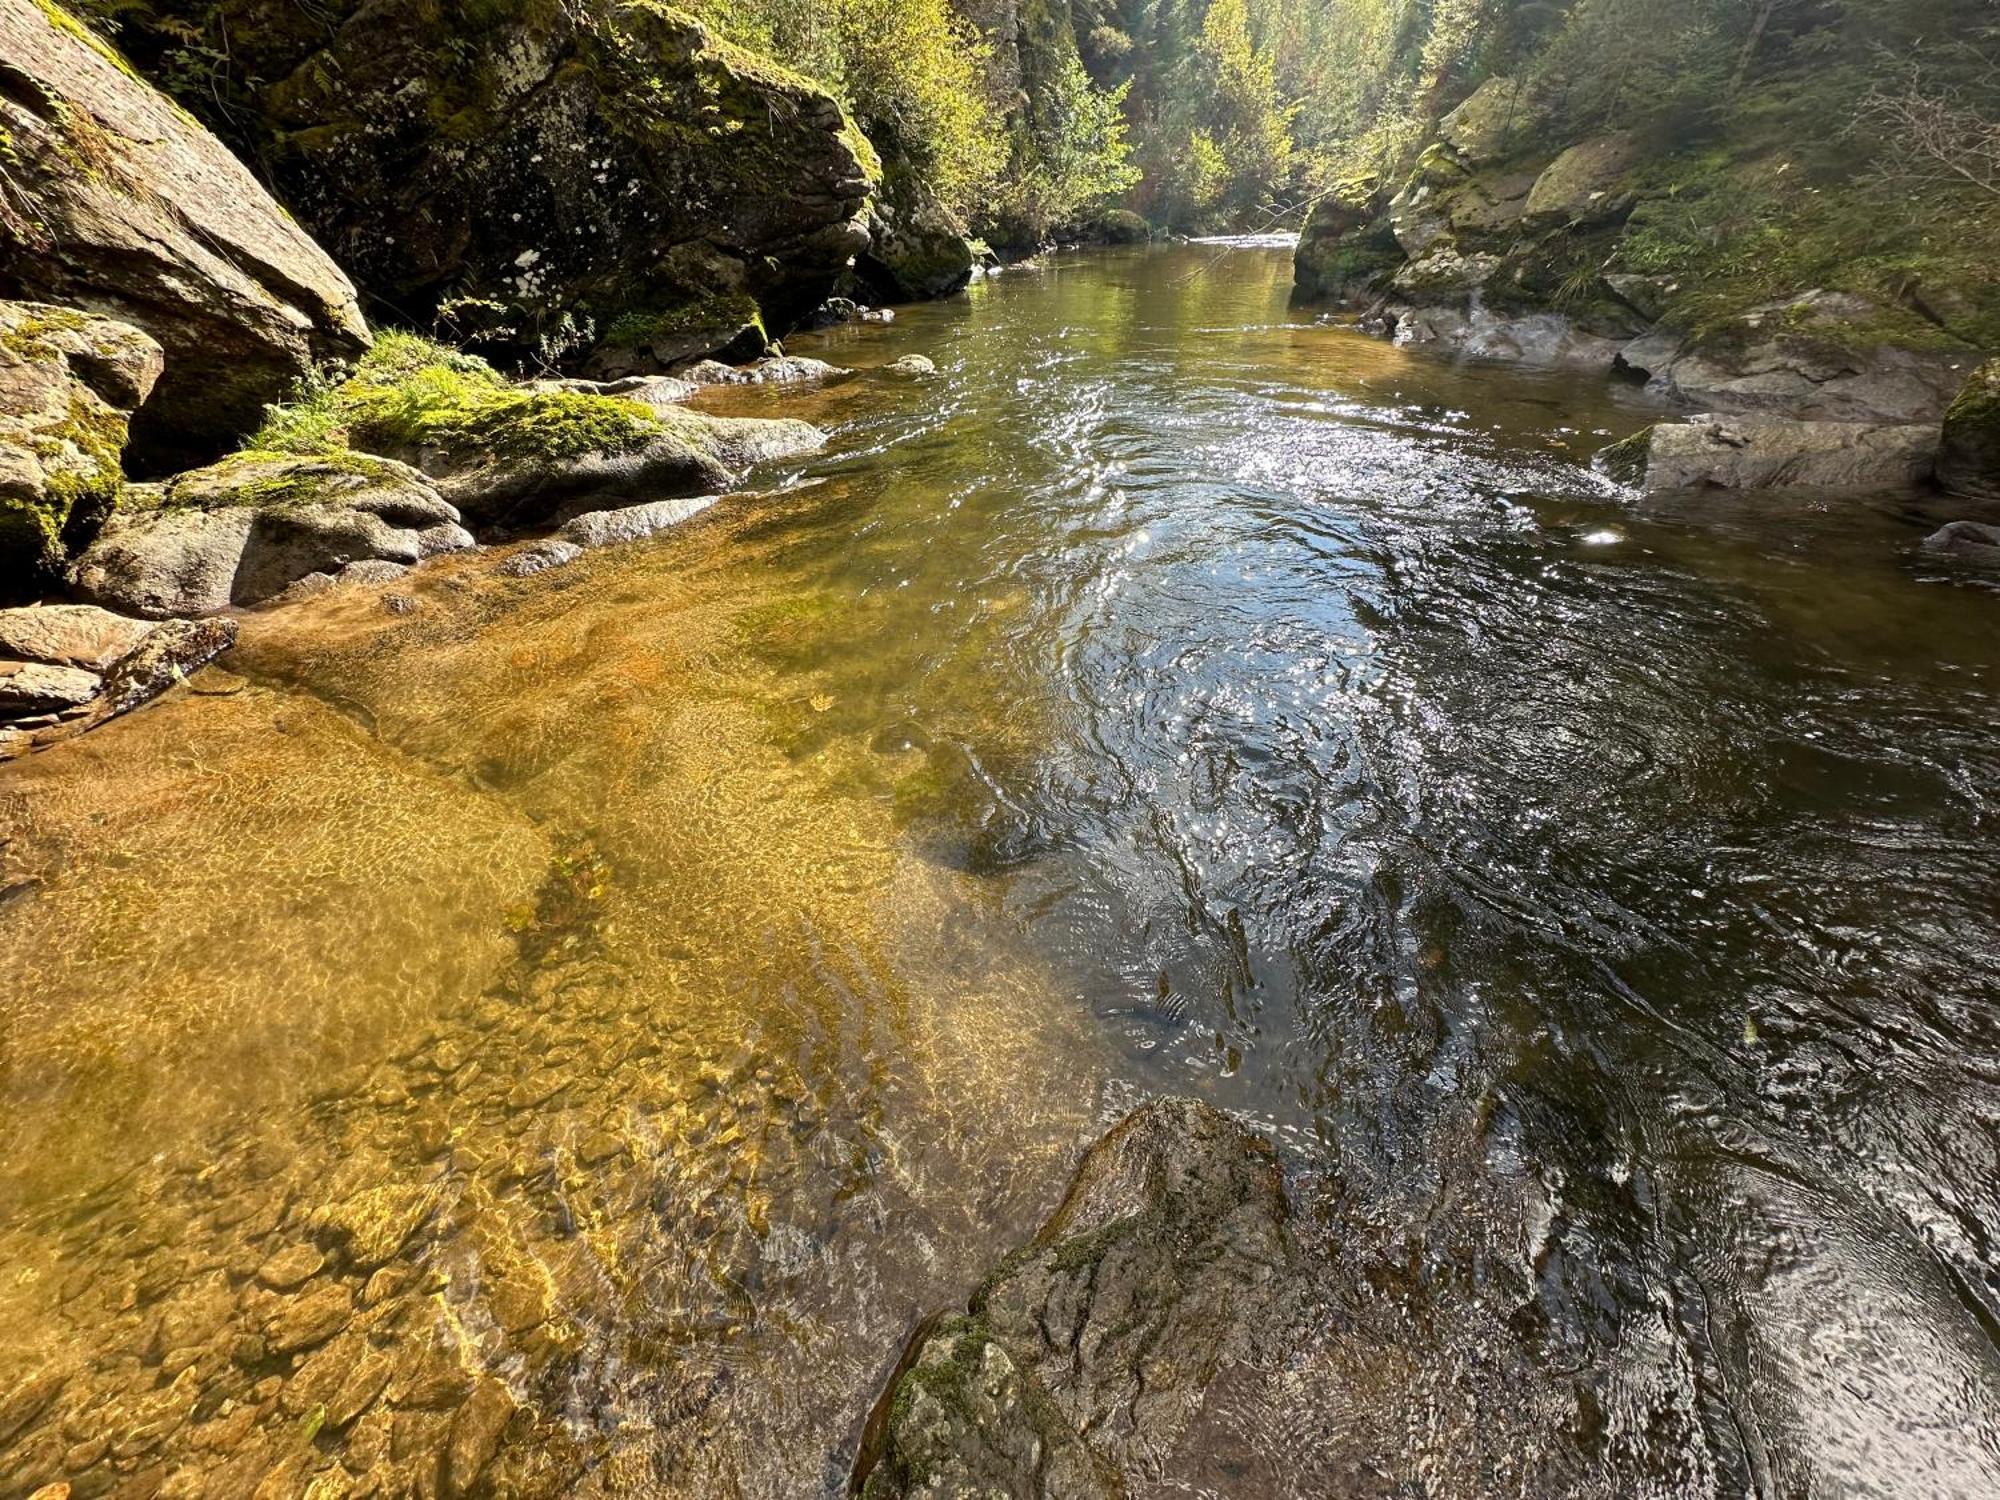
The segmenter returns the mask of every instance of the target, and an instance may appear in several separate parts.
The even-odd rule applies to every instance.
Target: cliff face
[[[308,10],[279,0],[166,0],[130,41],[143,66],[172,67],[176,35],[227,35],[226,108],[218,122],[260,163],[280,195],[386,312],[419,323],[450,303],[460,331],[543,355],[662,358],[761,348],[765,319],[786,320],[816,303],[867,240],[864,209],[880,178],[873,151],[831,96],[813,83],[723,42],[687,15],[649,0],[490,0],[441,6],[434,0],[342,0]]]
[[[314,363],[358,353],[368,334],[348,279],[216,138],[128,69],[114,52],[54,5],[38,0],[0,0],[0,272],[0,295],[106,314],[145,331],[165,350],[166,365],[156,390],[133,424],[133,439],[145,460],[158,465],[210,454],[257,422],[263,402],[279,399]]]

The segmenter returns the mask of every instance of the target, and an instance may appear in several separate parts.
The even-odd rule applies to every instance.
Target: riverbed
[[[1789,494],[1638,505],[1589,472],[1588,454],[1659,415],[1638,390],[1592,377],[1433,361],[1288,307],[1284,250],[1210,245],[1064,256],[871,326],[787,341],[861,373],[826,389],[710,393],[711,410],[809,417],[833,433],[825,455],[764,474],[673,533],[521,579],[480,557],[442,559],[394,585],[246,616],[238,650],[160,703],[0,774],[0,1494],[437,1494],[792,1497],[843,1493],[867,1414],[919,1320],[955,1305],[1050,1210],[1087,1142],[1148,1095],[1192,1094],[1241,1114],[1273,1139],[1309,1229],[1314,1337],[1282,1373],[1218,1397],[1161,1492],[1245,1495],[1989,1495],[2000,1491],[2000,590],[1914,547],[1945,513],[1922,501]],[[907,352],[937,361],[927,381],[886,373]]]

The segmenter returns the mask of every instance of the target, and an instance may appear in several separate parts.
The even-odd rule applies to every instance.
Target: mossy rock
[[[1990,500],[2000,500],[2000,359],[1986,363],[1972,375],[1951,405],[1944,420],[1938,471],[1939,482],[1952,493]]]
[[[122,462],[130,415],[151,390],[163,364],[159,345],[138,330],[117,321],[44,304],[0,302],[0,595],[18,598],[38,593],[59,577],[68,558],[93,538],[114,509],[125,483]]]
[[[0,95],[0,129],[6,137],[5,186],[0,191],[0,283],[21,297],[102,309],[148,335],[167,352],[156,394],[131,421],[131,445],[148,467],[169,467],[214,456],[255,424],[260,408],[321,361],[355,354],[366,345],[367,331],[346,278],[220,141],[136,74],[119,52],[53,0],[0,7],[0,54],[6,61],[10,84]]]
[[[747,293],[736,292],[686,298],[655,308],[630,308],[608,323],[587,364],[592,372],[606,378],[655,370],[706,357],[736,364],[762,355],[772,341],[757,301]]]
[[[362,0],[328,0],[305,27],[267,0],[158,0],[155,23],[135,15],[133,29],[173,22],[219,40],[241,143],[267,164],[287,200],[365,287],[414,318],[445,304],[484,303],[496,311],[481,334],[492,353],[581,367],[600,343],[630,367],[709,355],[755,357],[770,329],[816,307],[865,241],[864,210],[880,179],[880,162],[835,98],[812,81],[729,44],[689,14],[653,0],[482,0],[454,7],[444,30],[434,0],[371,0],[361,25]]]

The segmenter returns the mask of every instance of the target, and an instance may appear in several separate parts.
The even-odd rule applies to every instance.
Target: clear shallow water
[[[1051,1207],[1082,1144],[1149,1091],[1202,1094],[1272,1131],[1311,1221],[1317,1337],[1288,1369],[1217,1395],[1166,1488],[1192,1493],[1982,1495],[2000,1488],[1996,1163],[2000,594],[1909,553],[1929,518],[1906,506],[1791,496],[1634,511],[1578,465],[1650,413],[1601,382],[1438,364],[1287,313],[1282,252],[1205,247],[1063,260],[870,328],[792,341],[865,374],[821,393],[727,392],[719,408],[805,414],[834,428],[830,453],[664,538],[521,582],[456,559],[410,579],[401,616],[370,594],[251,618],[230,666],[147,712],[0,773],[0,1267],[0,1495],[66,1476],[80,1493],[429,1492],[465,1478],[507,1494],[838,1494],[866,1411],[916,1319],[953,1303]],[[910,350],[939,361],[929,383],[869,373]]]

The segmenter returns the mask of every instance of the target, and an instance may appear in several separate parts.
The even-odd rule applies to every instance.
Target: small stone
[[[252,1367],[262,1364],[269,1358],[270,1352],[268,1344],[262,1336],[254,1333],[245,1333],[239,1335],[230,1342],[229,1351],[231,1359],[241,1366]]]
[[[264,1334],[272,1352],[280,1354],[300,1351],[321,1344],[350,1322],[353,1309],[351,1292],[340,1282],[326,1282],[298,1296],[284,1299],[265,1321]]]
[[[366,1308],[377,1307],[401,1294],[410,1284],[412,1277],[408,1270],[400,1267],[386,1267],[375,1272],[365,1285],[362,1295],[362,1305]]]
[[[69,1381],[67,1372],[49,1370],[30,1377],[16,1385],[0,1402],[0,1444],[4,1444],[49,1406]]]
[[[569,565],[582,556],[582,549],[572,542],[557,540],[548,540],[535,544],[515,554],[502,563],[497,571],[508,577],[529,577],[551,569]]]
[[[443,1410],[456,1406],[465,1400],[471,1389],[471,1378],[455,1361],[434,1349],[429,1349],[416,1356],[390,1394],[391,1404],[400,1408]]]
[[[353,1367],[334,1394],[326,1402],[325,1426],[327,1430],[340,1430],[352,1423],[378,1399],[387,1385],[393,1370],[392,1361],[387,1354],[378,1351],[370,1354]]]
[[[248,686],[248,679],[219,667],[212,666],[196,674],[189,684],[190,691],[196,695],[219,697],[237,695]]]
[[[372,1270],[396,1256],[435,1208],[439,1195],[435,1188],[411,1189],[392,1184],[370,1189],[316,1211],[309,1220],[314,1231],[331,1237],[342,1246],[348,1260],[359,1270]]]
[[[447,1437],[445,1460],[445,1493],[459,1497],[470,1493],[498,1449],[503,1433],[518,1407],[505,1384],[489,1375],[480,1378],[471,1395],[454,1416]]]
[[[325,1263],[324,1256],[310,1244],[299,1243],[289,1246],[264,1262],[256,1271],[256,1279],[263,1285],[277,1291],[290,1291],[302,1285],[321,1270]]]
[[[892,373],[909,376],[924,376],[936,373],[936,364],[926,356],[915,354],[901,356],[886,367]]]

